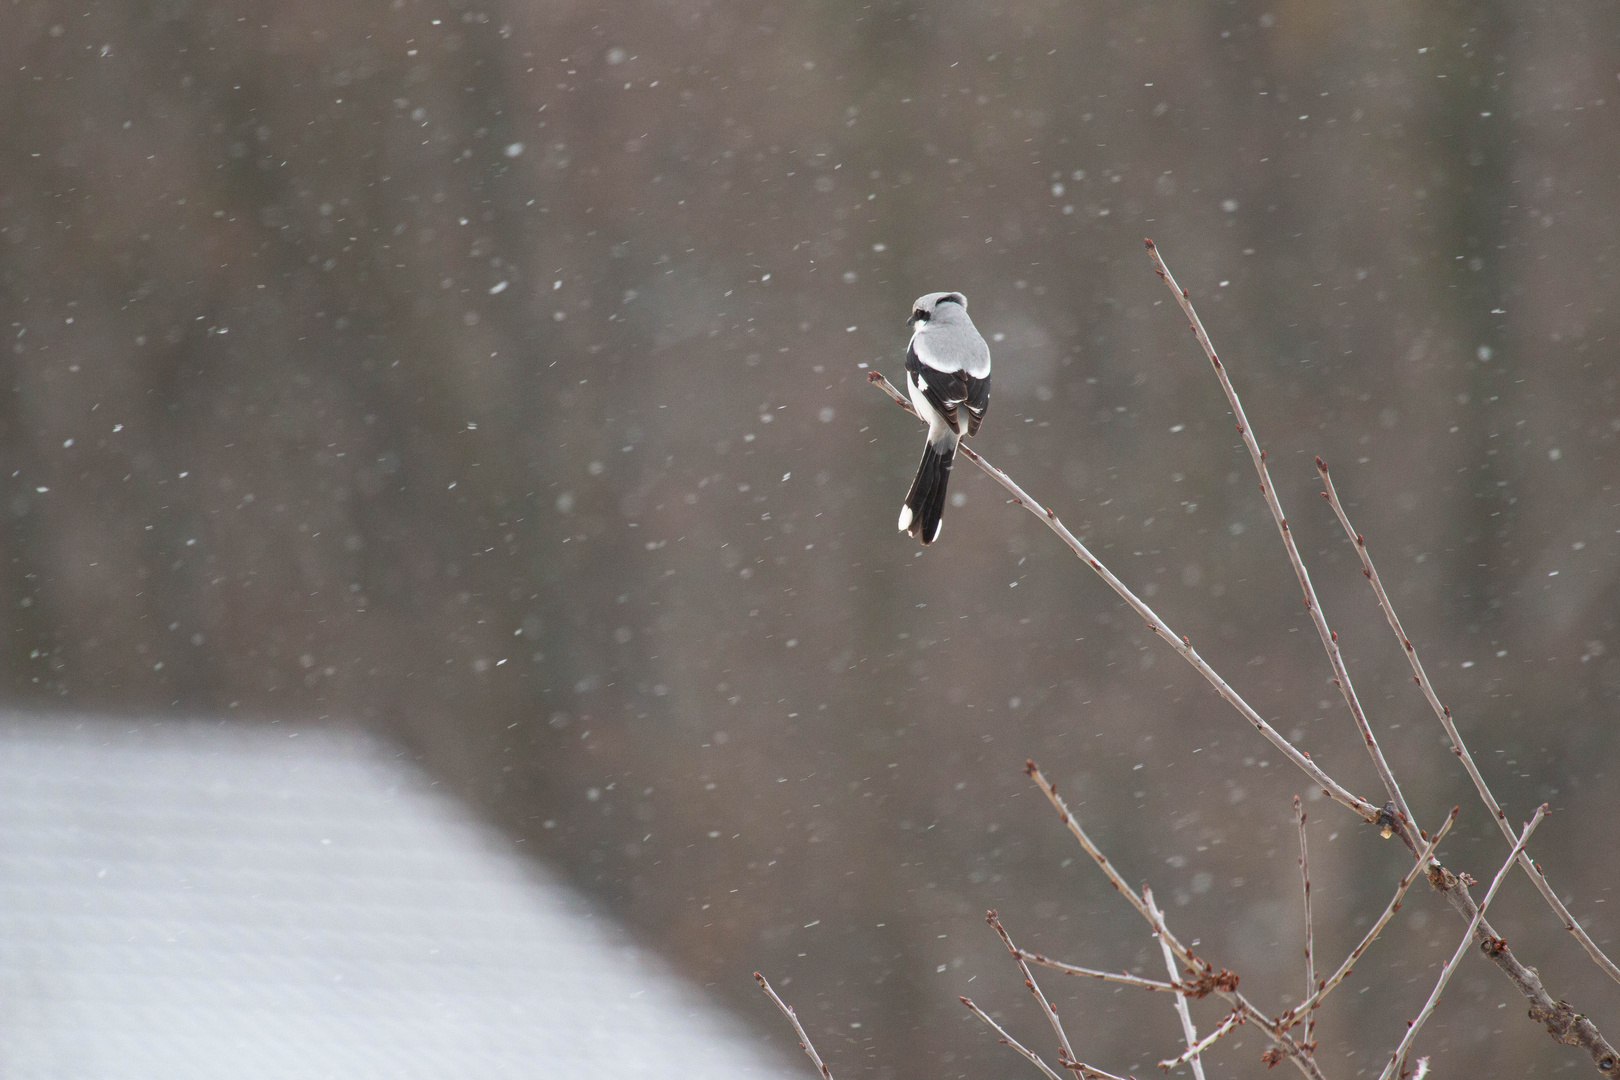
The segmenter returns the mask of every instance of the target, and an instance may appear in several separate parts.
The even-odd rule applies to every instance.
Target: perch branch
[[[777,1006],[789,1020],[798,1035],[801,1047],[816,1067],[823,1080],[833,1080],[831,1072],[818,1054],[791,1006],[787,1005],[773,989],[766,978],[758,971],[753,975],[763,991]]]
[[[1327,464],[1318,456],[1316,463],[1324,489],[1323,493],[1360,558],[1364,573],[1391,628],[1398,640],[1413,672],[1413,677],[1450,740],[1453,752],[1460,760],[1492,817],[1510,843],[1516,841],[1511,826],[1468,750],[1447,707],[1440,701],[1411,641],[1404,630],[1367,550],[1364,538],[1353,527],[1334,487]],[[1620,968],[1596,944],[1559,899],[1528,852],[1521,851],[1518,861],[1545,900],[1595,963],[1612,978],[1620,983]]]
[[[1543,803],[1536,811],[1531,821],[1525,825],[1508,858],[1493,879],[1464,936],[1450,960],[1443,966],[1436,985],[1416,1018],[1410,1023],[1400,1043],[1380,1076],[1380,1080],[1389,1080],[1398,1066],[1406,1057],[1420,1029],[1432,1013],[1441,995],[1481,925],[1487,908],[1536,828],[1547,814],[1547,804]],[[1498,947],[1498,940],[1488,934],[1481,945],[1487,954]]]
[[[1011,494],[1017,504],[1026,508],[1047,526],[1145,620],[1154,633],[1164,640],[1203,676],[1207,682],[1270,742],[1332,798],[1370,822],[1377,820],[1379,808],[1344,788],[1263,719],[1194,649],[1187,638],[1178,636],[1155,612],[1104,565],[1061,521],[1052,510],[1042,507],[1005,473],[991,464],[964,442],[957,448]],[[867,379],[881,389],[902,408],[916,416],[915,409],[880,372],[870,372]]]

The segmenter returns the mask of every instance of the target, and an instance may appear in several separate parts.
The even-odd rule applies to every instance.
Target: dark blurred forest
[[[1616,701],[1620,694],[1619,7],[1602,3],[737,2],[9,2],[0,43],[0,309],[10,356],[0,414],[8,706],[363,725],[388,735],[537,858],[554,864],[789,1052],[794,1040],[749,977],[767,970],[840,1077],[1011,1076],[1024,1067],[956,1004],[969,993],[1044,1054],[1050,1037],[982,914],[995,906],[1020,944],[1078,962],[1163,976],[1158,945],[1070,839],[1020,769],[1036,757],[1130,880],[1151,883],[1177,929],[1266,1008],[1299,1000],[1301,928],[1291,796],[1308,786],[1049,533],[964,462],[940,542],[924,551],[893,527],[922,442],[917,424],[865,383],[871,368],[898,380],[914,296],[961,289],[996,356],[994,399],[976,447],[1054,509],[1272,722],[1360,795],[1380,790],[1321,653],[1217,383],[1141,247],[1151,235],[1195,301],[1238,386],[1373,723],[1425,825],[1461,804],[1446,863],[1486,881],[1508,853],[1422,700],[1318,488],[1312,455],[1325,457],[1431,674],[1514,822],[1553,804],[1530,849],[1599,943],[1620,947]],[[1463,931],[1438,896],[1416,890],[1318,1026],[1329,1076],[1379,1068]],[[1448,1075],[1544,1075],[1591,1066],[1545,1037],[1500,973],[1470,955],[1418,1046]],[[1320,963],[1337,963],[1382,908],[1410,857],[1318,794],[1309,802]],[[1047,979],[1084,1059],[1145,1076],[1181,1039],[1167,1001]],[[1491,917],[1550,988],[1620,1038],[1620,989],[1598,972],[1518,874]],[[1207,1058],[1217,1074],[1259,1075],[1262,1040],[1239,1031]]]

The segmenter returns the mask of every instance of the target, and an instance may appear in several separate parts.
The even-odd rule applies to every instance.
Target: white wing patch
[[[925,388],[919,376],[911,374],[907,380],[909,396],[919,416],[929,424],[928,441],[936,444],[947,438],[955,436],[945,419],[934,407],[925,395]]]

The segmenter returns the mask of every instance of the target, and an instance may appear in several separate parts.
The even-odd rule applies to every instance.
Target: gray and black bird
[[[960,438],[976,436],[987,410],[990,390],[991,360],[989,348],[968,315],[966,296],[955,291],[925,294],[916,301],[907,324],[915,327],[908,347],[906,363],[908,393],[918,413],[929,425],[927,441],[916,476],[899,514],[898,527],[928,545],[939,537],[949,477]]]

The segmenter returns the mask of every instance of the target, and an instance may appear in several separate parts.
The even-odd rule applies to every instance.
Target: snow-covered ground
[[[575,894],[513,853],[511,841],[471,817],[388,745],[354,733],[229,724],[0,717],[0,1075],[10,1080],[41,1078],[389,1078],[701,1076],[718,1080],[798,1075],[694,989],[678,980]]]

